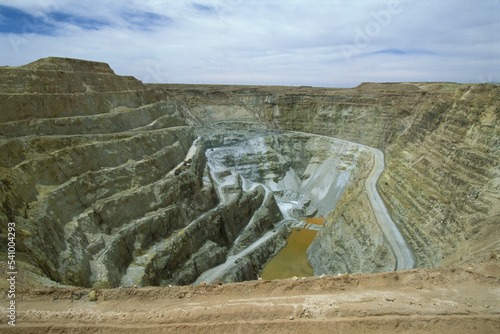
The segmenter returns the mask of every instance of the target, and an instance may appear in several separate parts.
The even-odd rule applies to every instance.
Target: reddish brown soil
[[[91,290],[76,288],[48,288],[38,289],[18,287],[16,327],[7,325],[6,308],[9,300],[4,288],[0,294],[0,333],[163,333],[167,332],[186,333],[371,333],[500,333],[500,264],[496,259],[487,263],[465,268],[435,269],[424,269],[378,274],[358,274],[269,281],[253,281],[235,284],[96,290],[96,301],[91,301]]]

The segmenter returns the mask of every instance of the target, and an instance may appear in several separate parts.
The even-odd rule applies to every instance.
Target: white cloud
[[[427,0],[386,0],[374,1],[320,0],[312,2],[304,0],[291,0],[261,1],[257,0],[141,1],[137,0],[121,1],[30,0],[26,1],[8,0],[1,4],[19,8],[33,15],[44,13],[52,28],[52,34],[30,34],[24,35],[0,34],[0,64],[19,65],[47,56],[64,56],[109,62],[118,74],[131,75],[146,81],[217,83],[353,86],[363,81],[478,81],[481,76],[500,81],[500,3],[496,0],[445,0],[438,2]]]

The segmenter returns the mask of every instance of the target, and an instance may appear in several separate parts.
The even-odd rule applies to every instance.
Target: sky
[[[500,0],[224,0],[0,0],[0,65],[18,66],[49,56],[66,57],[107,62],[118,75],[132,75],[143,82],[154,83],[238,84],[333,87],[354,87],[363,82],[409,82],[419,81],[500,82]]]

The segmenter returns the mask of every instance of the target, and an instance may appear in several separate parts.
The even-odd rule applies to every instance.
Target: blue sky
[[[0,0],[0,65],[19,66],[47,56],[68,57],[108,62],[118,75],[132,75],[145,82],[331,86],[336,87],[351,87],[365,81],[434,81],[483,82],[500,81],[500,0],[272,0],[198,0],[194,1],[172,0],[100,0]]]

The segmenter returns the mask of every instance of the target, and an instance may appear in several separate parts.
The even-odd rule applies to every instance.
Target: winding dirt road
[[[396,270],[405,270],[414,268],[415,264],[415,257],[395,224],[392,220],[376,188],[377,182],[385,167],[383,152],[375,148],[369,147],[372,153],[374,160],[374,165],[372,170],[365,183],[366,188],[370,203],[377,220],[378,224],[391,248],[396,258]]]
[[[412,252],[395,224],[392,220],[377,190],[376,186],[377,182],[385,167],[383,152],[375,148],[360,144],[336,138],[325,136],[293,131],[286,131],[293,133],[310,136],[319,137],[337,140],[366,148],[372,153],[373,161],[373,168],[365,182],[368,197],[374,214],[380,228],[391,248],[396,258],[396,265],[395,270],[405,270],[414,268],[415,264],[415,259]],[[211,283],[220,277],[221,273],[235,263],[236,260],[246,255],[257,246],[277,233],[275,232],[268,232],[247,249],[239,253],[228,258],[226,262],[205,272],[196,280],[195,285],[202,283]],[[211,164],[211,171],[215,171],[215,167]],[[217,184],[219,189],[225,184]],[[223,195],[223,190],[218,192]],[[214,180],[218,179],[213,175]]]
[[[391,248],[396,258],[396,266],[395,270],[405,270],[415,268],[415,258],[410,248],[404,239],[401,233],[391,218],[384,203],[381,198],[377,190],[376,185],[379,178],[385,168],[383,152],[375,148],[341,139],[327,136],[295,131],[288,131],[290,132],[308,136],[313,136],[320,137],[342,141],[357,145],[369,149],[372,154],[374,163],[372,171],[366,180],[365,185],[370,203],[378,224],[380,228]]]

